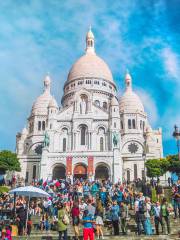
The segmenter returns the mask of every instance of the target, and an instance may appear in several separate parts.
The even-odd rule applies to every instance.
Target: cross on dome
[[[91,29],[91,25],[90,24],[89,30],[86,35],[86,53],[94,53],[95,52],[94,43],[94,35]]]

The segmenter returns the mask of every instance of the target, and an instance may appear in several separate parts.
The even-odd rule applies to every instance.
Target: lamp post
[[[178,158],[180,162],[180,132],[178,127],[177,126],[176,124],[174,127],[173,137],[176,139],[177,143],[178,153]]]

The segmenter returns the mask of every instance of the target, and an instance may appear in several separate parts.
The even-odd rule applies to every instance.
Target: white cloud
[[[164,66],[167,72],[170,76],[171,77],[174,79],[178,80],[180,79],[180,75],[179,60],[177,54],[173,52],[170,48],[166,47],[168,48],[164,48],[162,52],[163,62],[164,62]]]
[[[159,117],[157,106],[153,98],[152,97],[152,96],[142,89],[138,88],[137,92],[138,94],[138,95],[142,101],[143,104],[148,115],[148,118],[150,125],[155,126],[157,124]]]

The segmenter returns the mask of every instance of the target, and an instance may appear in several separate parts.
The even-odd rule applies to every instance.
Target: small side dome
[[[44,80],[44,90],[43,94],[38,97],[34,103],[32,107],[32,109],[31,114],[34,115],[47,115],[48,113],[48,109],[49,103],[53,98],[50,92],[50,88],[51,80],[49,76],[50,75],[47,75]]]
[[[139,97],[132,89],[132,78],[128,71],[125,77],[126,90],[123,96],[121,97],[119,102],[120,112],[126,111],[133,112],[138,112],[136,111],[144,112],[144,107],[142,103],[142,102]]]
[[[58,105],[54,97],[53,96],[49,103],[48,108],[58,108]]]
[[[119,102],[120,112],[127,111],[134,112],[139,111],[144,112],[144,107],[139,97],[135,92],[131,91],[126,91],[122,97],[121,97]]]

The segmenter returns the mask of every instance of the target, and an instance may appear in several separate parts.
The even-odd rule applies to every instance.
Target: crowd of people
[[[67,227],[71,224],[74,230],[75,239],[79,239],[80,235],[80,227],[82,224],[83,230],[83,239],[86,240],[88,239],[93,240],[95,234],[98,239],[104,238],[104,226],[112,230],[112,234],[116,236],[121,235],[127,235],[129,231],[129,223],[135,221],[136,230],[134,231],[139,235],[144,234],[148,235],[157,234],[171,234],[170,216],[180,219],[180,180],[171,186],[171,198],[167,200],[164,195],[164,190],[159,181],[145,182],[139,179],[131,183],[119,183],[114,184],[109,180],[100,181],[96,180],[91,182],[87,180],[77,179],[72,184],[70,179],[65,180],[56,180],[52,181],[34,180],[31,185],[42,189],[49,193],[50,197],[42,200],[42,199],[33,198],[30,203],[27,222],[26,223],[27,213],[27,199],[21,196],[16,197],[15,208],[13,197],[6,193],[0,197],[0,211],[9,210],[16,212],[13,216],[18,228],[18,233],[20,236],[26,234],[30,235],[32,227],[40,231],[46,231],[55,230],[59,232],[59,240],[63,239],[66,240],[68,235]],[[7,239],[11,239],[9,232],[11,227],[7,226],[4,235]],[[2,217],[1,222],[7,218],[1,214]],[[35,223],[34,219],[39,219]]]

